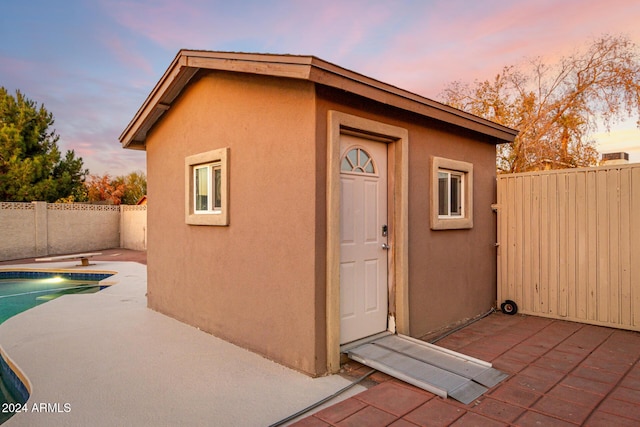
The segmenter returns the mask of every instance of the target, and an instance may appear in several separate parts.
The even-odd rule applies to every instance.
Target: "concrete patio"
[[[32,393],[29,403],[70,403],[70,413],[20,413],[8,421],[6,426],[165,425],[265,426],[274,423],[331,394],[370,369],[353,362],[344,365],[344,375],[312,379],[146,308],[146,273],[144,253],[112,249],[93,259],[95,266],[74,268],[119,271],[112,279],[119,284],[96,294],[65,296],[17,316],[0,325],[0,344],[31,381]],[[437,396],[377,373],[319,411],[297,421],[297,426],[451,426],[540,426],[634,426],[640,424],[640,333],[528,316],[510,316],[496,312],[440,340],[437,344],[493,363],[495,367],[512,375],[469,406]],[[31,260],[21,260],[24,268],[73,267],[75,262],[33,265]],[[6,268],[19,262],[1,262],[0,268]]]
[[[96,294],[66,295],[13,317],[0,325],[0,345],[31,382],[31,392],[27,412],[15,415],[2,426],[170,426],[179,425],[258,426],[274,423],[350,384],[350,380],[337,375],[314,379],[268,360],[187,325],[146,308],[146,265],[133,262],[121,262],[120,252],[104,253],[93,259],[90,267],[77,267],[77,262],[22,264],[25,268],[70,268],[78,270],[111,270],[119,273],[106,280],[117,284]],[[53,410],[33,411],[33,405],[58,404]],[[357,385],[346,394],[344,398],[366,389]],[[0,268],[16,267],[5,263]]]

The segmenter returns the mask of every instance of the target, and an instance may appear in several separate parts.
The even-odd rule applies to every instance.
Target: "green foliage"
[[[596,165],[598,154],[590,135],[602,121],[607,126],[618,120],[640,114],[640,57],[637,46],[623,36],[605,36],[596,40],[583,51],[560,59],[556,64],[547,65],[538,57],[519,67],[506,67],[494,79],[470,84],[455,82],[449,85],[442,94],[445,103],[520,131],[513,144],[500,144],[497,151],[497,166],[499,172],[522,172],[536,170],[587,166]]]
[[[76,158],[73,150],[67,151],[63,159],[57,144],[59,137],[50,127],[54,124],[53,115],[45,109],[43,105],[37,106],[35,102],[25,97],[20,91],[16,91],[15,97],[8,93],[4,87],[0,87],[0,201],[41,201],[54,202],[59,199],[72,197],[77,201],[84,200],[84,178],[88,172],[83,167],[82,158]]]
[[[147,192],[147,185],[146,176],[143,172],[137,171],[139,172],[133,172],[129,174],[124,177],[125,191],[122,200],[122,204],[135,205]]]

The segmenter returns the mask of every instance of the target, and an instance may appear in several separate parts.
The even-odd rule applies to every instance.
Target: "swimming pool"
[[[45,271],[6,270],[0,272],[0,324],[13,316],[36,306],[52,300],[63,295],[83,293],[94,293],[106,287],[101,281],[115,274],[114,272],[84,273],[64,271],[43,272]],[[15,404],[24,404],[28,399],[28,392],[25,386],[0,353],[0,408],[8,408],[15,407]],[[3,409],[0,413],[0,425],[10,418],[13,414]]]
[[[92,293],[101,289],[100,281],[112,275],[108,273],[81,273],[59,272],[11,271],[0,271],[0,323],[17,314],[63,295],[77,293]]]

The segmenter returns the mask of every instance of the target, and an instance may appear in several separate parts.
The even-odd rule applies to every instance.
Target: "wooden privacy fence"
[[[505,300],[514,300],[520,313],[640,331],[640,163],[602,167],[503,175],[497,178],[498,246],[498,296],[499,304]]]

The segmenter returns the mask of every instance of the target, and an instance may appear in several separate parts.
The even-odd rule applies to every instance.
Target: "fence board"
[[[523,204],[519,204],[515,206],[515,217],[514,226],[515,230],[514,265],[514,273],[516,288],[516,298],[523,299],[522,291],[523,292],[522,282],[524,266],[522,249],[523,250],[523,218]],[[523,184],[523,180],[516,180],[514,188],[516,198],[520,200],[524,200]]]
[[[548,217],[549,225],[548,250],[548,257],[549,263],[547,272],[549,284],[546,296],[547,300],[547,308],[550,313],[557,314],[558,288],[558,272],[559,266],[558,262],[559,254],[559,246],[558,221],[559,217],[558,204],[558,199],[557,175],[549,175],[548,197],[549,207]]]
[[[598,270],[598,277],[596,287],[596,321],[605,322],[608,320],[608,294],[607,290],[609,285],[608,281],[609,279],[608,269],[609,265],[609,230],[608,219],[607,174],[599,171],[596,175],[597,218],[597,223],[596,228],[597,232]]]
[[[609,262],[608,266],[609,276],[608,278],[609,284],[604,288],[608,290],[609,305],[608,309],[609,317],[609,322],[616,323],[620,323],[620,308],[621,304],[620,297],[620,289],[621,285],[619,272],[620,256],[620,208],[620,187],[619,182],[620,174],[620,170],[609,170],[607,173],[608,196],[609,240]]]
[[[514,300],[522,313],[635,330],[640,330],[640,163],[593,168],[504,175],[498,177],[498,302],[508,299]]]
[[[517,278],[514,273],[515,267],[515,254],[513,254],[515,246],[515,231],[516,225],[515,210],[515,206],[510,206],[508,212],[507,231],[506,236],[508,236],[507,241],[507,250],[509,255],[507,257],[507,267],[508,287],[511,294],[515,295],[517,294],[515,281]],[[508,194],[509,199],[515,198],[515,180],[509,181]]]
[[[523,264],[523,270],[522,277],[524,282],[536,279],[533,275],[534,270],[532,266],[533,251],[534,249],[531,243],[532,238],[531,231],[532,227],[521,227],[523,230],[523,246],[522,250]],[[522,195],[524,200],[522,205],[523,209],[523,216],[522,220],[523,224],[530,224],[532,220],[532,216],[531,212],[532,208],[532,200],[533,196],[531,188],[531,181],[529,177],[525,177],[522,181],[523,182]],[[522,301],[530,301],[533,296],[532,289],[522,286]]]
[[[631,201],[631,170],[627,169],[620,170],[620,238],[620,293],[619,300],[621,304],[620,309],[620,322],[624,324],[632,324],[631,301],[631,281],[630,277],[631,251],[629,239],[624,239],[625,230],[631,230],[630,214],[632,206]]]
[[[587,192],[588,202],[586,207],[587,219],[588,255],[588,265],[587,269],[588,273],[587,286],[587,314],[586,319],[593,321],[597,321],[597,309],[596,305],[597,299],[598,265],[597,267],[598,258],[597,229],[598,225],[597,218],[597,201],[596,178],[596,171],[587,171]]]
[[[568,268],[567,263],[568,255],[567,251],[569,235],[568,220],[567,180],[567,175],[557,175],[558,226],[557,228],[558,234],[558,262],[557,287],[557,314],[562,317],[568,317],[568,296],[569,292],[568,285]]]
[[[540,211],[541,195],[541,180],[535,179],[532,183],[533,196],[531,229],[532,241],[532,270],[533,276],[532,285],[526,286],[525,287],[531,287],[532,298],[531,305],[532,307],[531,312],[540,312],[539,296],[541,285],[541,255],[540,226],[540,221],[541,215]]]
[[[588,212],[583,211],[588,207],[587,202],[586,190],[587,182],[587,173],[575,174],[576,178],[576,191],[575,195],[576,213],[576,218],[575,222],[576,226],[577,249],[576,274],[576,314],[572,317],[586,319],[588,310],[588,270],[589,266],[588,255],[588,245],[587,220]],[[586,286],[578,286],[578,284],[583,284]]]
[[[549,176],[543,175],[541,180],[540,213],[540,277],[537,307],[537,312],[549,312],[548,302],[549,270],[549,241],[548,243],[550,221],[549,220],[549,204],[548,195],[549,195],[548,186]]]
[[[576,281],[578,258],[578,251],[576,246],[577,234],[577,226],[570,226],[575,223],[578,216],[576,213],[577,187],[577,174],[566,175],[566,189],[564,197],[567,202],[567,212],[566,221],[563,226],[566,231],[566,267],[566,279],[566,305],[564,314],[565,318],[570,316],[575,317],[577,314],[577,292]]]
[[[631,324],[640,329],[640,293],[637,288],[640,283],[640,262],[638,262],[640,254],[640,168],[634,168],[631,172],[631,188],[630,192],[631,196],[630,229],[630,252],[629,257],[632,261],[630,267],[630,282],[632,286],[631,290],[632,312],[632,319]]]

